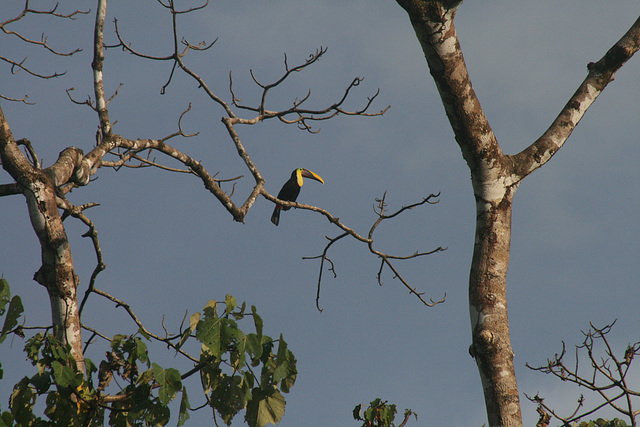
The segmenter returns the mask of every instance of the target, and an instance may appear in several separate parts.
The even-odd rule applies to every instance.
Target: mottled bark
[[[471,354],[475,357],[482,381],[490,426],[522,426],[522,421],[509,332],[506,290],[506,274],[508,265],[511,230],[511,211],[512,199],[518,182],[509,172],[510,159],[503,154],[472,87],[454,26],[454,18],[458,2],[453,2],[397,1],[407,11],[425,56],[462,154],[470,169],[476,202],[476,235],[469,282],[469,298],[472,335]]]
[[[506,289],[506,279],[510,248],[512,203],[515,191],[522,179],[548,161],[564,143],[589,107],[613,77],[614,73],[637,51],[640,44],[640,19],[600,61],[589,65],[589,74],[548,130],[536,141],[514,157],[503,154],[472,87],[454,26],[455,12],[461,1],[396,0],[408,14],[425,56],[462,154],[470,169],[476,205],[476,233],[469,282],[469,299],[472,334],[471,354],[476,360],[483,386],[487,412],[490,426],[522,426],[522,420],[509,331]]]
[[[64,183],[83,175],[76,165],[81,163],[82,151],[71,147],[64,150],[55,165],[44,170],[34,167],[20,150],[11,132],[2,110],[0,108],[0,154],[4,169],[12,176],[26,200],[31,223],[40,243],[42,264],[34,276],[35,280],[46,288],[50,299],[54,333],[57,338],[70,344],[79,371],[84,371],[84,362],[82,346],[80,318],[78,310],[77,291],[78,279],[75,273],[69,242],[57,207],[56,194],[57,183]]]

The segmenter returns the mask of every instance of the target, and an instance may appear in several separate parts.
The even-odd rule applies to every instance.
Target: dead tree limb
[[[590,324],[591,328],[587,332],[583,332],[584,338],[582,344],[576,346],[575,357],[575,362],[565,362],[566,351],[565,342],[562,343],[562,351],[547,361],[547,365],[536,367],[525,364],[529,369],[551,375],[563,381],[572,383],[596,393],[601,397],[602,402],[591,408],[583,409],[585,400],[583,396],[579,397],[576,409],[569,416],[561,416],[549,406],[544,403],[544,399],[537,395],[533,397],[526,396],[531,401],[537,403],[540,410],[567,424],[572,423],[591,415],[600,409],[608,406],[630,420],[632,426],[637,426],[636,418],[640,413],[640,409],[635,409],[640,392],[631,388],[630,381],[631,364],[636,355],[640,354],[640,342],[628,345],[623,354],[617,355],[610,343],[608,336],[615,322],[600,328]],[[585,359],[587,363],[581,367],[580,361]],[[604,353],[603,357],[598,355]]]

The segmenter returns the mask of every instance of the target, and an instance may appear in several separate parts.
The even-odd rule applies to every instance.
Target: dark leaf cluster
[[[132,336],[119,334],[111,338],[104,359],[97,365],[85,357],[85,374],[78,370],[69,345],[60,341],[47,331],[37,333],[26,340],[24,350],[28,359],[37,370],[35,374],[23,377],[13,388],[9,401],[9,410],[1,413],[0,426],[50,426],[54,425],[77,426],[166,426],[171,419],[170,403],[180,396],[179,412],[177,425],[183,425],[188,419],[191,411],[208,406],[228,426],[240,411],[245,410],[245,419],[249,426],[261,427],[269,423],[277,424],[284,414],[285,400],[282,393],[288,393],[297,377],[296,359],[281,335],[277,341],[263,334],[263,322],[254,305],[249,310],[244,302],[239,308],[234,297],[227,295],[224,304],[211,300],[202,311],[191,315],[189,327],[182,333],[179,346],[183,346],[188,340],[197,340],[201,348],[200,358],[193,368],[183,373],[174,368],[165,368],[151,360],[146,342],[151,338],[142,330]],[[22,308],[19,296],[11,297],[8,283],[3,278],[0,282],[0,315],[4,317],[2,340],[11,332],[21,337],[22,329],[18,327]],[[197,372],[200,376],[204,403],[197,408],[191,406],[184,380]],[[237,324],[245,318],[252,318],[255,332],[244,333]],[[40,416],[37,404],[39,399],[44,400],[44,413]]]
[[[395,427],[394,421],[397,410],[395,404],[389,404],[377,397],[375,400],[370,402],[369,406],[363,410],[362,404],[358,404],[353,411],[353,418],[358,421],[363,421],[362,427]],[[404,427],[413,414],[417,421],[417,414],[409,409],[405,409],[403,422],[397,426],[400,427]]]

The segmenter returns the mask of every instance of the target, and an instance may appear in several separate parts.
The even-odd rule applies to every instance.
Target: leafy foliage
[[[105,425],[105,416],[109,426],[164,426],[170,421],[171,413],[169,406],[180,395],[177,426],[185,425],[192,409],[183,380],[199,372],[206,403],[200,407],[210,406],[227,426],[241,410],[245,409],[245,419],[250,427],[262,427],[269,423],[277,424],[284,414],[285,400],[282,393],[287,393],[294,383],[297,375],[296,360],[282,336],[276,341],[262,333],[263,323],[254,306],[248,312],[245,302],[239,308],[233,296],[227,295],[223,310],[219,309],[220,303],[211,300],[202,311],[191,316],[188,328],[178,335],[179,343],[173,347],[179,349],[189,340],[198,340],[201,348],[199,361],[194,368],[184,373],[172,368],[165,368],[151,360],[147,344],[149,337],[142,330],[133,335],[116,335],[110,340],[106,358],[100,362],[98,367],[89,359],[85,359],[86,373],[79,372],[70,351],[70,346],[48,333],[38,333],[26,340],[24,350],[28,359],[38,371],[31,376],[25,376],[14,386],[9,401],[9,410],[0,415],[0,426],[38,426],[61,425],[70,426]],[[10,333],[18,333],[23,330],[17,326],[22,309],[19,297],[10,298],[9,285],[3,279],[0,283],[0,314],[5,316],[2,339]],[[253,317],[255,332],[245,334],[237,324],[246,317]],[[44,396],[44,416],[38,416],[35,409],[38,400]]]
[[[8,283],[3,277],[0,281],[0,316],[4,316],[6,312],[6,317],[0,332],[0,344],[4,341],[9,332],[14,331],[14,333],[21,334],[21,329],[14,330],[18,325],[18,320],[24,310],[20,296],[15,296],[11,299],[10,288]],[[2,374],[0,369],[0,379],[2,379]],[[9,303],[9,307],[6,308],[7,303]]]
[[[607,420],[600,418],[586,422],[580,422],[579,427],[626,427],[629,425],[625,421],[615,418],[612,420]]]
[[[383,401],[379,398],[377,398],[362,412],[362,403],[356,406],[353,411],[353,419],[364,422],[361,427],[395,427],[394,420],[397,412],[395,404],[387,404],[387,401]],[[401,427],[405,426],[412,414],[417,419],[417,414],[409,409],[405,409],[404,418],[403,422],[398,426]]]

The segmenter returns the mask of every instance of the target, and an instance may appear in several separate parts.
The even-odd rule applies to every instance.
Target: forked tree
[[[469,300],[472,334],[470,352],[476,361],[483,386],[488,417],[490,426],[522,426],[522,418],[509,331],[506,291],[510,249],[512,204],[515,193],[522,180],[549,161],[565,143],[587,110],[613,78],[616,71],[625,64],[640,47],[640,17],[601,59],[588,65],[588,74],[553,122],[541,136],[517,154],[508,155],[503,152],[474,92],[454,25],[454,18],[462,0],[398,0],[399,5],[406,10],[424,54],[458,144],[471,173],[473,189],[476,202],[476,231],[469,283]]]

